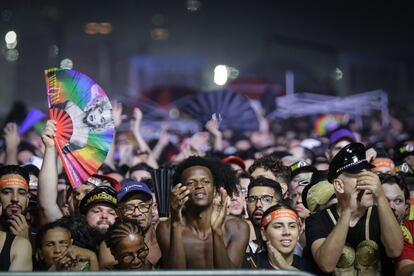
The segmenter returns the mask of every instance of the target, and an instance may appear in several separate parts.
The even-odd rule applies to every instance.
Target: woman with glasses
[[[150,269],[151,265],[146,260],[149,250],[144,240],[144,234],[143,230],[135,220],[124,218],[122,219],[118,218],[112,226],[108,230],[106,236],[106,243],[118,263],[114,268],[120,270],[139,270]]]

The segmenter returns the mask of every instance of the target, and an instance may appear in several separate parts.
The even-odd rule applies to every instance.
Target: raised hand
[[[287,270],[292,268],[292,266],[287,263],[285,259],[279,251],[268,241],[267,240],[266,245],[270,263],[277,268],[283,270]]]
[[[8,221],[10,224],[10,230],[14,235],[22,237],[26,239],[29,239],[29,226],[27,222],[25,217],[21,214],[13,214],[8,220]]]
[[[4,129],[4,137],[6,148],[7,149],[16,149],[17,151],[17,148],[20,143],[21,139],[18,132],[18,125],[15,123],[7,123],[7,124]]]
[[[117,128],[121,125],[122,121],[123,120],[125,116],[122,115],[123,109],[122,103],[121,103],[117,101],[113,101],[112,103],[112,107],[114,119],[114,124],[116,129]]]
[[[385,196],[383,191],[382,189],[381,182],[379,178],[375,173],[367,171],[358,174],[357,183],[357,184],[356,188],[360,191],[368,190],[368,191],[372,192],[375,198],[379,198],[380,197]]]
[[[142,111],[138,108],[134,108],[133,113],[131,124],[131,131],[133,131],[135,133],[139,133],[139,130],[143,116]]]
[[[221,135],[221,131],[219,129],[219,123],[217,119],[210,119],[205,125],[205,127],[208,131],[210,133],[214,136],[219,136]]]
[[[48,120],[46,123],[46,125],[41,135],[42,139],[43,142],[46,148],[54,148],[55,144],[54,137],[55,139],[56,133],[56,121],[52,120]]]
[[[211,216],[211,227],[213,231],[222,231],[222,227],[224,223],[226,215],[227,215],[230,198],[227,194],[226,190],[222,187],[221,187],[219,191],[220,193],[220,200],[215,204],[213,204],[213,210]]]
[[[75,271],[92,270],[96,270],[97,264],[97,259],[95,253],[87,249],[83,248],[73,245],[71,245],[66,251],[62,253],[62,255],[57,259],[55,264],[56,270]]]
[[[171,216],[172,222],[178,222],[182,224],[183,224],[182,214],[182,210],[189,198],[190,190],[185,186],[180,183],[178,184],[172,188],[171,193],[170,199],[171,205]]]

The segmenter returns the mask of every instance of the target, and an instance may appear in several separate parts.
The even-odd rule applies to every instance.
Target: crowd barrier
[[[0,272],[0,276],[38,276],[42,275],[53,276],[64,276],[68,275],[73,276],[86,276],[84,275],[93,276],[101,275],[104,276],[141,276],[145,275],[152,276],[210,276],[214,275],[223,276],[234,276],[261,275],[259,276],[268,275],[274,275],[279,276],[283,275],[292,276],[307,276],[314,275],[306,272],[296,271],[274,270],[159,270],[153,271],[109,271],[87,272]]]

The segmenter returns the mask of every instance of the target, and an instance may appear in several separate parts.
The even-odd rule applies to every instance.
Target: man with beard
[[[0,199],[2,206],[1,226],[1,230],[5,231],[24,238],[29,239],[29,226],[26,221],[25,215],[29,202],[28,192],[29,184],[29,176],[27,171],[23,168],[17,165],[8,165],[0,168],[0,189],[1,187]]]
[[[253,225],[256,239],[249,242],[249,253],[252,254],[259,252],[265,248],[265,243],[262,238],[260,230],[262,217],[264,213],[267,209],[281,201],[282,201],[282,189],[278,182],[264,177],[258,177],[250,182],[248,189],[248,193],[246,199],[247,211],[249,218]]]
[[[249,236],[249,227],[242,219],[226,215],[229,201],[226,191],[231,195],[234,190],[234,183],[227,182],[220,171],[223,165],[222,161],[215,161],[211,159],[193,156],[186,159],[178,165],[174,174],[173,187],[170,200],[171,204],[171,215],[169,221],[161,221],[157,228],[157,237],[162,253],[162,267],[177,269],[219,269],[240,268],[242,263]],[[216,197],[217,203],[212,202]]]
[[[136,181],[131,179],[126,179],[121,182],[122,186],[121,190],[117,193],[118,205],[117,213],[120,218],[125,218],[137,221],[140,227],[144,231],[145,243],[148,247],[149,251],[146,260],[150,263],[153,268],[158,267],[158,263],[161,257],[161,251],[158,244],[154,227],[152,223],[153,207],[154,204],[151,190],[149,188],[145,183]],[[117,264],[115,259],[111,253],[105,242],[103,242],[100,247],[100,251],[99,258],[101,267],[111,267]]]
[[[25,238],[20,237],[0,230],[0,271],[32,271],[32,248],[30,242]],[[2,211],[0,208],[0,212]]]
[[[367,160],[364,145],[357,143],[350,143],[342,148],[333,158],[329,166],[328,180],[333,184],[338,203],[309,217],[306,222],[306,239],[314,261],[322,272],[316,274],[331,273],[358,273],[362,275],[373,274],[389,275],[394,274],[393,267],[390,258],[395,258],[399,256],[403,248],[403,240],[400,227],[390,207],[381,185],[380,179],[375,173],[367,171],[373,167]]]
[[[87,194],[82,200],[80,204],[80,210],[81,214],[86,215],[86,218],[89,225],[98,229],[100,233],[105,234],[109,226],[113,224],[117,216],[115,211],[117,206],[116,192],[112,187],[108,186],[101,186],[96,188]]]
[[[29,237],[34,241],[34,233],[30,231],[25,216],[29,201],[28,197],[29,181],[29,175],[23,168],[17,165],[8,165],[0,168],[0,193],[1,221],[0,242],[1,246],[0,251],[0,270],[17,270],[32,271],[32,259],[31,261],[32,248],[29,241]]]

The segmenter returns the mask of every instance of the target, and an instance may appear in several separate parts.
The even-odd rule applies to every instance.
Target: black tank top
[[[11,263],[10,260],[10,256],[11,246],[16,236],[10,233],[6,233],[6,238],[2,249],[0,255],[0,271],[8,271]]]

